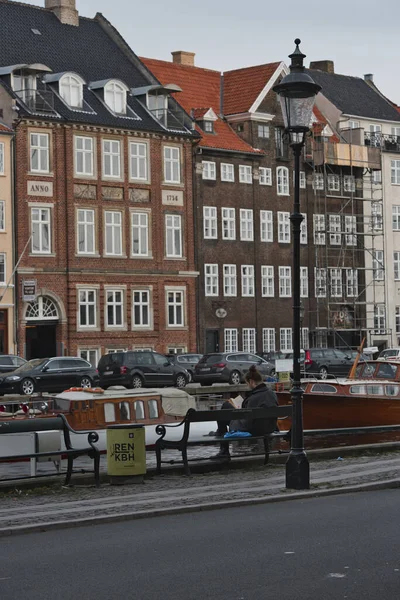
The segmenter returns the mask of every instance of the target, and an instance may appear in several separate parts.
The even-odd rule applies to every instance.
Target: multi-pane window
[[[204,264],[205,290],[205,296],[219,296],[219,285],[218,268],[218,264]]]
[[[381,231],[383,227],[383,204],[380,202],[373,202],[371,205],[371,225],[372,231]]]
[[[344,192],[350,192],[354,193],[356,188],[355,183],[355,177],[352,175],[345,175],[343,181]]]
[[[290,243],[290,212],[284,212],[278,211],[277,215],[278,217],[278,242],[285,243]]]
[[[236,227],[235,208],[221,208],[222,218],[222,239],[227,240],[236,240]]]
[[[78,291],[79,305],[79,327],[83,328],[92,327],[96,327],[97,321],[97,294],[96,290],[92,289],[81,289]]]
[[[374,314],[374,334],[386,334],[386,320],[385,307],[383,304],[375,305]]]
[[[221,177],[221,181],[228,182],[234,182],[234,166],[233,164],[225,163],[221,163],[220,167]]]
[[[357,246],[357,224],[355,215],[345,215],[345,240],[347,246]]]
[[[341,297],[343,293],[342,286],[342,272],[340,268],[330,268],[330,285],[331,297]]]
[[[399,336],[400,336],[400,306],[396,306],[395,309],[395,323],[396,335]]]
[[[121,144],[119,140],[103,140],[103,176],[111,178],[121,178]]]
[[[267,125],[258,124],[258,129],[257,127],[258,133],[258,137],[261,138],[269,138],[269,126]]]
[[[94,174],[94,151],[93,138],[85,136],[75,136],[75,174],[78,176],[85,176],[92,177]]]
[[[281,328],[280,331],[280,350],[284,352],[288,352],[293,350],[292,345],[293,347],[292,338],[292,329],[290,328]]]
[[[224,348],[225,352],[237,352],[238,350],[238,330],[234,328],[226,328],[228,329],[224,329]]]
[[[303,298],[307,298],[309,294],[308,279],[308,267],[300,267],[300,296]]]
[[[307,224],[307,215],[304,213],[302,213],[303,219],[300,226],[300,243],[302,244],[306,244],[308,243]]]
[[[5,284],[6,282],[6,254],[4,253],[0,253],[0,284]]]
[[[118,211],[105,211],[105,255],[113,255],[122,256],[122,213]]]
[[[291,267],[287,266],[279,266],[279,297],[291,297]]]
[[[132,290],[132,305],[133,327],[138,328],[146,328],[150,327],[150,294],[149,290]]]
[[[329,174],[327,178],[328,190],[333,192],[334,191],[339,192],[340,190],[340,179],[339,175],[335,174]]]
[[[326,241],[325,226],[325,214],[313,214],[314,244],[317,245],[325,245]]]
[[[31,208],[31,221],[32,249],[32,253],[49,254],[51,251],[51,215],[50,208]]]
[[[346,297],[358,297],[358,269],[346,269]]]
[[[242,328],[242,348],[243,352],[256,353],[256,330],[253,328]]]
[[[217,239],[218,235],[217,224],[217,207],[203,206],[203,225],[204,239]]]
[[[108,289],[106,291],[106,325],[110,327],[123,327],[124,303],[124,294],[123,290],[117,289],[112,290]]]
[[[324,188],[324,176],[323,174],[315,173],[313,177],[313,189],[316,190],[323,190]]]
[[[309,328],[304,327],[302,328],[301,329],[301,345],[303,350],[305,350],[309,349]]]
[[[400,205],[396,205],[392,206],[392,223],[393,231],[400,231]]]
[[[202,178],[206,180],[215,180],[216,178],[216,164],[215,162],[207,161],[202,161]]]
[[[263,352],[270,352],[275,351],[275,328],[263,328],[262,333]]]
[[[131,214],[131,248],[132,256],[149,256],[149,214],[146,212],[136,212],[136,211]]]
[[[277,182],[277,195],[289,195],[289,171],[287,167],[282,167],[282,166],[277,168],[276,172]]]
[[[329,217],[329,234],[330,232],[329,239],[331,245],[341,245],[341,215],[334,215],[330,214]]]
[[[5,171],[5,147],[4,142],[0,142],[0,175],[4,175]]]
[[[49,150],[50,139],[49,134],[39,133],[30,133],[30,168],[31,172],[48,173],[50,167]]]
[[[166,230],[166,257],[173,258],[182,257],[182,236],[181,215],[176,215],[168,214],[165,216]]]
[[[5,202],[4,200],[0,200],[0,231],[5,231]]]
[[[272,184],[272,172],[271,168],[260,167],[259,170],[259,184],[262,185],[267,185],[271,186]]]
[[[92,209],[78,209],[77,214],[77,250],[78,254],[95,254],[95,211]]]
[[[260,210],[260,234],[261,242],[273,242],[273,212],[268,210]]]
[[[376,250],[372,252],[372,263],[373,275],[373,279],[378,281],[384,279],[384,254],[383,250]]]
[[[370,130],[370,138],[369,136],[371,146],[380,147],[381,145],[381,125],[379,125],[371,124],[369,128]]]
[[[252,182],[252,168],[251,166],[243,165],[239,165],[239,182],[242,183],[251,184]]]
[[[180,148],[176,147],[164,146],[164,181],[168,183],[180,183],[181,180],[180,175]]]
[[[299,175],[300,179],[300,188],[302,189],[306,189],[306,175],[304,171],[300,171]]]
[[[253,209],[240,209],[240,239],[243,241],[253,241],[254,236],[253,219]]]
[[[110,81],[104,88],[104,98],[107,105],[114,113],[119,114],[126,114],[126,89],[122,85],[114,81]]]
[[[326,283],[327,285],[326,278],[326,269],[324,268],[315,268],[315,297],[318,298],[326,297]]]
[[[236,297],[237,293],[237,269],[235,264],[223,264],[223,278],[224,296]]]
[[[372,171],[372,180],[373,184],[381,184],[382,182],[382,170]]]
[[[395,251],[393,254],[394,268],[394,279],[396,280],[400,280],[400,253],[399,251]]]
[[[167,302],[168,324],[169,327],[180,327],[184,326],[184,291],[167,291]]]
[[[274,297],[274,266],[269,266],[261,265],[261,277],[262,297]]]
[[[400,185],[400,160],[391,160],[391,183],[395,185]]]
[[[148,148],[146,143],[136,142],[130,142],[129,149],[130,147],[130,178],[135,180],[148,181],[148,158],[147,156]]]
[[[100,353],[98,348],[80,348],[78,352],[78,356],[83,359],[87,361],[95,368],[97,368]]]
[[[255,296],[254,281],[254,265],[242,265],[241,269],[241,273],[242,281],[241,279],[242,296],[246,297]]]

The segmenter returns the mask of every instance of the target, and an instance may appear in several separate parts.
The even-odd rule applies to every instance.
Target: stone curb
[[[112,515],[90,517],[36,524],[11,527],[0,529],[0,537],[65,529],[101,524],[115,523],[124,521],[167,516],[198,512],[202,512],[222,509],[273,503],[285,501],[324,497],[342,494],[355,493],[388,489],[394,489],[400,487],[400,478],[383,481],[349,486],[338,487],[325,490],[315,490],[282,494],[266,497],[257,497],[222,501],[203,504],[193,504],[179,507],[163,509],[155,509],[133,512],[128,512]]]

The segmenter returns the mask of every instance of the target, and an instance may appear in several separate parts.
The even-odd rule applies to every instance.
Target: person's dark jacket
[[[253,420],[250,416],[248,419],[243,419],[230,422],[230,431],[247,431],[255,436],[267,434],[277,430],[277,419],[275,418]],[[242,408],[266,408],[278,406],[277,395],[263,383],[261,383],[252,390],[249,393],[243,403]]]

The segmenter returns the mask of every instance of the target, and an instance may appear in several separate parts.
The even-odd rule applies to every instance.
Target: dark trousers
[[[223,437],[225,433],[227,433],[229,429],[229,421],[217,421],[217,434],[219,437]],[[229,452],[229,443],[227,442],[220,442],[220,449]],[[227,401],[224,401],[221,407],[221,409],[231,409],[233,408],[231,403]]]

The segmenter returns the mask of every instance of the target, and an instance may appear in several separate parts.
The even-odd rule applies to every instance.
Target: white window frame
[[[241,265],[241,291],[242,297],[255,297],[255,278],[254,265]]]
[[[89,136],[82,136],[74,135],[74,157],[75,175],[78,177],[94,177],[94,138]],[[79,161],[79,156],[81,156],[82,168],[78,169]]]
[[[259,170],[259,184],[261,185],[272,186],[272,168],[260,167]]]
[[[212,161],[202,161],[202,179],[205,180],[216,180],[216,163]]]
[[[165,183],[177,184],[181,184],[181,168],[180,147],[174,146],[163,146],[164,180]]]
[[[268,125],[262,124],[259,123],[257,126],[257,133],[259,138],[268,139],[270,136],[270,129]]]
[[[123,229],[122,225],[123,221],[123,216],[121,211],[106,210],[108,211],[104,211],[104,236],[105,240],[104,247],[104,256],[123,256]],[[111,248],[108,244],[108,233],[111,233]],[[107,222],[108,218],[112,221]],[[118,252],[118,246],[120,247],[119,250]],[[119,220],[117,217],[118,214]]]
[[[305,350],[309,349],[309,328],[307,327],[302,327],[301,330],[301,346],[303,350]]]
[[[396,281],[400,280],[400,251],[394,251],[393,253],[394,273],[394,278]]]
[[[292,296],[292,287],[291,270],[291,266],[279,266],[279,297],[284,298],[288,298]]]
[[[182,235],[182,216],[177,214],[166,214],[165,217],[166,245],[166,258],[183,258]]]
[[[205,296],[219,297],[219,273],[218,264],[212,263],[214,264],[206,263],[204,266],[204,282]]]
[[[242,328],[242,351],[254,354],[256,351],[256,328]]]
[[[341,215],[333,214],[329,214],[329,239],[330,245],[340,246],[342,241],[341,228]]]
[[[225,297],[237,297],[237,266],[234,264],[223,264],[223,288]]]
[[[149,172],[148,149],[148,144],[145,142],[129,141],[129,176],[131,181],[149,181]]]
[[[122,167],[121,164],[122,162],[121,149],[121,140],[117,139],[102,139],[102,168],[103,178],[108,179],[121,180]]]
[[[239,165],[239,182],[241,183],[248,184],[252,184],[253,182],[252,167],[249,165]]]
[[[280,350],[283,352],[289,352],[293,350],[293,341],[292,328],[286,328],[288,327],[284,328],[280,328]]]
[[[6,204],[4,200],[0,200],[0,232],[2,232],[6,231]]]
[[[357,219],[355,215],[345,215],[345,240],[347,246],[357,246]]]
[[[83,80],[75,74],[67,73],[59,79],[59,93],[61,97],[68,106],[72,108],[78,109],[82,108],[83,102]],[[76,95],[77,100],[74,104],[73,96]]]
[[[262,297],[275,297],[274,280],[274,266],[270,265],[261,265],[261,283]]]
[[[372,231],[381,231],[383,228],[383,203],[377,201],[371,203],[371,227]]]
[[[35,173],[50,173],[50,136],[48,133],[32,132],[30,134],[30,172]],[[35,153],[37,153],[37,166],[38,167],[34,168],[33,163]],[[37,136],[37,143],[33,142],[35,136]]]
[[[290,215],[289,212],[277,211],[278,229],[278,243],[290,243],[291,239]]]
[[[273,211],[269,210],[260,210],[260,238],[261,242],[273,242]]]
[[[308,273],[308,267],[301,266],[300,269],[300,297],[303,298],[308,298],[309,294]]]
[[[185,289],[166,288],[166,308],[167,316],[166,320],[168,328],[181,328],[185,326],[185,304],[186,300],[185,295]],[[170,321],[170,310],[171,306],[173,310],[173,322]],[[180,309],[180,313],[181,319],[178,319],[178,309]]]
[[[325,298],[327,294],[327,279],[326,268],[315,267],[314,270],[315,292],[315,298]]]
[[[395,331],[397,336],[400,336],[400,306],[396,306],[395,309]]]
[[[342,268],[329,268],[330,282],[330,296],[333,298],[342,297],[343,295]]]
[[[113,80],[107,83],[104,87],[104,101],[107,107],[114,113],[118,115],[121,114],[126,114],[127,110],[127,90],[125,86],[120,82]],[[121,109],[119,111],[119,104]]]
[[[392,208],[392,227],[393,231],[400,231],[400,205],[393,205]]]
[[[227,207],[222,207],[221,210],[222,232],[222,240],[236,240],[236,212],[235,208]]]
[[[263,328],[262,331],[262,336],[263,352],[271,352],[275,351],[276,347],[276,332],[275,328]]]
[[[303,219],[300,226],[300,243],[306,245],[308,242],[308,236],[307,219],[307,215],[306,213],[302,213]]]
[[[376,304],[374,310],[374,333],[380,335],[384,335],[386,332],[386,313],[384,304]]]
[[[400,185],[400,160],[393,159],[392,161],[391,159],[391,184],[394,185]]]
[[[254,224],[253,209],[240,209],[240,241],[254,241]]]
[[[376,281],[384,281],[384,250],[376,250],[372,252],[372,261],[373,279]]]
[[[327,179],[327,181],[328,191],[339,192],[341,187],[340,184],[340,176],[337,174],[328,174]]]
[[[234,165],[229,163],[221,163],[220,166],[220,173],[221,181],[226,182],[234,182],[235,178]]]
[[[276,170],[276,174],[277,194],[281,196],[290,196],[289,181],[289,169],[283,166],[279,166]]]
[[[97,329],[97,323],[98,297],[97,289],[93,288],[77,288],[78,300],[78,317],[77,321],[79,330],[85,329]],[[82,320],[82,315],[81,308],[83,308],[83,312],[86,318]],[[92,318],[91,320],[91,310],[92,308]]]
[[[324,190],[324,175],[320,173],[314,173],[313,178],[312,186],[315,191],[322,190]]]
[[[354,175],[344,175],[343,180],[343,186],[344,192],[350,193],[354,193],[356,190],[356,184]]]
[[[132,289],[131,293],[132,303],[132,330],[148,330],[152,328],[152,318],[151,297],[151,293],[150,289],[141,289]],[[138,308],[139,316],[138,321],[136,318],[136,308]],[[144,318],[145,314],[144,309],[148,310],[147,311],[147,320]],[[138,294],[138,298],[134,297]]]
[[[94,255],[96,252],[96,222],[95,211],[94,209],[78,208],[77,211],[77,254],[82,255]],[[83,239],[83,249],[80,248],[80,239]]]
[[[326,245],[326,222],[324,214],[313,214],[313,225],[314,245]]]
[[[346,268],[346,296],[350,298],[351,297],[358,297],[358,270],[356,269]]]
[[[83,359],[90,363],[94,368],[98,368],[97,367],[101,353],[101,349],[97,347],[79,347],[78,350],[77,355],[78,357]],[[91,354],[94,354],[94,361],[90,360]]]
[[[7,260],[6,259],[7,257],[5,252],[0,252],[0,285],[5,285],[7,281],[6,264]]]
[[[218,226],[217,207],[213,206],[203,206],[203,235],[204,239],[218,239]]]
[[[305,171],[300,171],[300,189],[306,189],[306,175]]]
[[[131,255],[133,258],[140,257],[150,257],[150,215],[148,211],[133,210],[131,213]],[[135,231],[138,242],[136,252],[134,247]]]
[[[226,353],[238,352],[238,328],[224,328],[224,349]]]
[[[122,288],[115,287],[111,288],[105,288],[105,303],[104,307],[105,313],[105,325],[106,329],[125,329],[125,290]],[[111,319],[115,322],[110,324],[108,309],[111,306],[113,315]],[[117,323],[117,319],[119,310],[120,312],[120,318],[121,322]]]
[[[31,254],[40,254],[42,255],[51,254],[52,248],[52,212],[50,207],[46,207],[42,206],[35,207],[31,206],[31,233],[32,237],[31,244]],[[39,234],[39,249],[34,249],[34,232],[35,224],[37,225]],[[48,247],[46,248],[44,244],[43,228],[46,224],[48,227]],[[33,216],[35,211],[38,211],[39,217],[38,219],[34,220]],[[42,219],[40,215],[47,214],[46,219]]]

